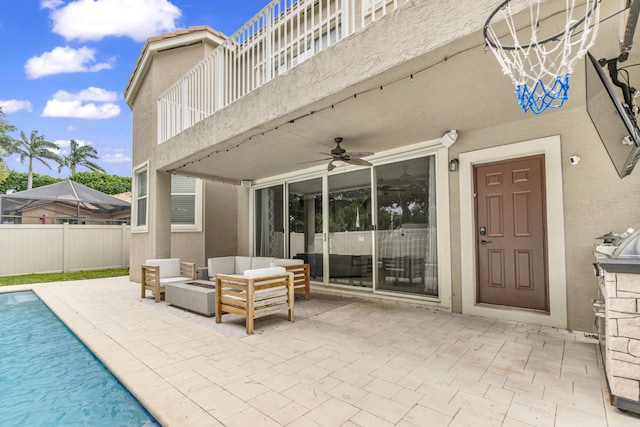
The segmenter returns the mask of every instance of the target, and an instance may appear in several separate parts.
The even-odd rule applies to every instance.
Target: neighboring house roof
[[[20,205],[21,210],[31,205],[40,203],[43,201],[52,201],[77,205],[82,205],[83,209],[101,213],[111,213],[130,209],[131,203],[90,188],[75,182],[68,180],[29,190],[14,193],[1,196],[3,205],[8,202],[15,205]]]
[[[228,39],[228,36],[208,26],[192,26],[185,29],[179,29],[174,32],[170,32],[157,36],[149,37],[145,43],[142,49],[124,92],[126,101],[131,107],[132,103],[132,99],[137,91],[140,83],[140,79],[144,76],[153,56],[158,52],[178,47],[185,46],[201,42],[207,38],[213,44],[218,45]]]
[[[115,194],[111,196],[121,200],[126,202],[131,203],[132,199],[132,192],[122,192],[124,193]]]

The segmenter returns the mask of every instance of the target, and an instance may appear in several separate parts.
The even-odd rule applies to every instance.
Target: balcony
[[[378,20],[399,7],[409,0],[274,0],[162,94],[158,100],[158,144],[162,143],[199,122],[329,47]]]

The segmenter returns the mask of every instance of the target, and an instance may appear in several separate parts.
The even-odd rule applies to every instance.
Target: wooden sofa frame
[[[245,317],[247,334],[254,334],[254,320],[269,315],[286,308],[288,312],[288,321],[294,322],[294,273],[286,273],[285,275],[251,278],[235,275],[216,274],[216,323],[221,323],[223,312],[232,313]]]
[[[309,264],[298,264],[296,265],[288,265],[284,267],[287,271],[293,273],[294,289],[294,293],[305,293],[305,300],[310,300],[310,268]]]
[[[141,298],[145,298],[147,289],[148,290],[152,291],[155,298],[156,303],[160,302],[161,298],[161,294],[165,292],[165,282],[160,275],[160,266],[156,265],[145,265],[147,264],[141,266]],[[196,267],[195,263],[184,262],[180,262],[180,276],[189,279],[195,279],[196,275]]]
[[[304,293],[305,300],[310,300],[310,274],[311,272],[309,264],[303,264],[303,260],[299,259],[291,259],[264,257],[230,256],[216,257],[207,259],[207,274],[210,281],[215,281],[216,274],[229,274],[242,275],[246,270],[273,267],[282,267],[294,274],[294,292],[297,294]],[[238,265],[238,257],[243,259],[241,268]],[[255,266],[256,260],[260,260],[259,266]],[[229,258],[236,258],[228,264]],[[217,264],[220,260],[221,264]]]

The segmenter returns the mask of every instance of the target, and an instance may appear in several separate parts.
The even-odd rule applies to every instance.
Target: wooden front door
[[[547,270],[545,232],[544,156],[542,155],[474,166],[475,189],[477,264],[477,303],[481,303],[548,311]]]

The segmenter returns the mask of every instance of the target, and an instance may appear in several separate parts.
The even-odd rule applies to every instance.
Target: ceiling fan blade
[[[329,162],[327,170],[330,171],[332,171],[336,167],[333,161],[333,160],[330,162]]]
[[[358,158],[370,156],[376,154],[372,152],[348,152],[344,154],[347,155],[353,158],[355,157]]]
[[[355,165],[367,166],[371,166],[373,165],[369,162],[365,160],[358,158],[352,158],[346,161],[349,163]]]

